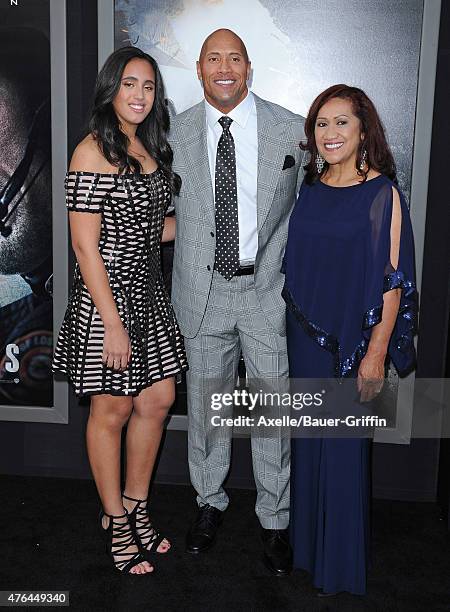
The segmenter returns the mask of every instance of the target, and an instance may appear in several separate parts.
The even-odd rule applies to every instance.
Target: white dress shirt
[[[235,145],[239,234],[239,253],[240,265],[248,265],[254,262],[256,255],[258,243],[257,230],[257,169],[258,153],[257,120],[256,107],[253,95],[250,91],[245,99],[227,115],[233,120],[230,129]],[[224,114],[210,104],[205,99],[205,104],[207,127],[207,141],[209,162],[213,191],[215,190],[215,170],[217,146],[223,130],[218,121]]]

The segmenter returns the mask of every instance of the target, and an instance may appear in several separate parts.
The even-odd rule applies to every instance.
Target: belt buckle
[[[235,276],[249,275],[254,274],[254,264],[250,264],[252,265],[243,266],[239,266],[238,270],[236,271]]]

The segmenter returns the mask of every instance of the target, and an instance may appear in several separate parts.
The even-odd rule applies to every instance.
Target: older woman
[[[291,378],[354,378],[362,402],[371,400],[380,390],[383,383],[386,357],[390,357],[401,375],[414,366],[413,340],[415,309],[413,238],[408,210],[404,197],[396,185],[395,165],[377,111],[363,90],[343,85],[334,85],[319,95],[312,105],[305,124],[306,148],[310,154],[304,182],[291,218],[284,263],[286,278],[283,294],[287,304],[287,331]],[[369,440],[365,438],[332,438],[325,436],[292,440],[291,532],[295,567],[310,571],[320,596],[345,591],[357,594],[365,594],[368,552],[369,486]]]

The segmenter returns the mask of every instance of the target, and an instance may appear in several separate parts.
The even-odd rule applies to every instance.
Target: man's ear
[[[198,60],[196,63],[196,69],[198,78],[201,82],[202,78],[200,64],[200,63]]]

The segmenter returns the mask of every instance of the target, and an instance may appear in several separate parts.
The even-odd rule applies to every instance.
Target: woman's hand
[[[385,354],[371,354],[368,352],[362,360],[359,367],[357,382],[358,391],[360,392],[360,402],[368,402],[375,398],[380,393],[383,386],[385,370],[384,364],[385,360]]]
[[[103,347],[102,362],[108,367],[120,371],[125,370],[129,362],[131,355],[131,345],[127,331],[126,331],[121,323],[113,326],[105,326],[105,333]]]

